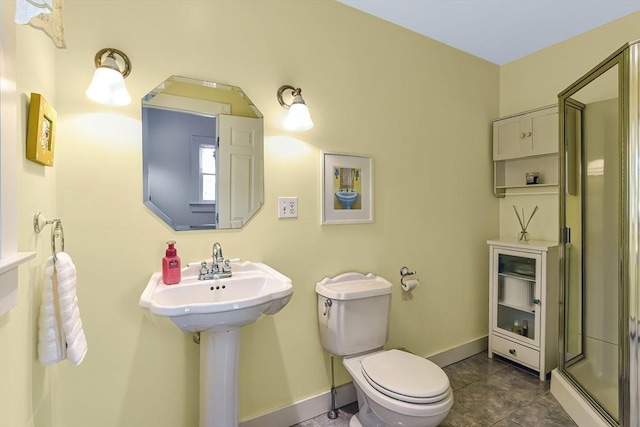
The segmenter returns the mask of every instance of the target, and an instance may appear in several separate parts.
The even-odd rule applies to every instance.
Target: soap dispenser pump
[[[177,251],[175,247],[175,241],[167,241],[168,246],[166,250],[166,255],[162,261],[162,280],[166,285],[170,285],[179,283],[181,279],[181,263],[180,259],[177,255]]]

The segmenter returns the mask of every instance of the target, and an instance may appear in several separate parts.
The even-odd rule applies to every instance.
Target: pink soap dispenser
[[[166,255],[162,261],[162,280],[166,285],[170,285],[179,283],[181,279],[181,263],[180,259],[177,255],[177,251],[174,246],[176,242],[174,241],[167,241],[168,247],[166,250]]]

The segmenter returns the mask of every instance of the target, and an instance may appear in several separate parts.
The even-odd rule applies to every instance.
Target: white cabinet
[[[509,239],[487,241],[490,248],[489,347],[488,352],[490,359],[496,354],[539,372],[540,380],[545,380],[547,373],[557,366],[558,348],[558,306],[559,302],[558,271],[558,246],[556,242],[534,241],[524,243]]]
[[[514,188],[558,186],[558,151],[559,147],[558,140],[559,129],[558,124],[558,106],[551,106],[496,120],[493,125],[494,194],[498,197],[503,197],[507,189]],[[526,172],[538,172],[540,176],[538,184],[526,185]]]
[[[552,106],[497,120],[493,122],[493,157],[494,161],[538,155],[558,153],[558,106]]]

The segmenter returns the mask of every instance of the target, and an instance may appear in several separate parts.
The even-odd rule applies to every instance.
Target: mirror
[[[143,194],[143,203],[174,230],[241,228],[257,212],[264,202],[263,115],[239,87],[177,76],[171,76],[142,98]]]

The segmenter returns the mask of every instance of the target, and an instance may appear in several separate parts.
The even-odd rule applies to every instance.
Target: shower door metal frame
[[[567,360],[566,345],[566,339],[563,327],[568,321],[564,303],[566,296],[565,286],[569,284],[569,270],[565,268],[565,259],[568,263],[568,253],[571,237],[570,229],[566,228],[565,203],[560,203],[560,214],[565,223],[559,221],[561,234],[559,240],[561,248],[559,252],[561,258],[560,262],[561,276],[564,280],[559,287],[561,297],[559,326],[562,331],[559,335],[559,353],[562,361],[558,360],[558,367],[562,363],[563,367],[570,366],[584,359],[585,335],[581,333],[580,346],[580,353]],[[567,113],[567,106],[580,112],[580,133],[578,137],[582,139],[584,135],[583,122],[583,113],[586,105],[572,98],[567,97],[563,106],[562,119],[558,122],[563,134]],[[564,173],[562,168],[569,169],[566,162],[570,159],[568,152],[568,144],[564,136],[560,140],[562,144],[559,159],[560,165],[560,173]],[[585,178],[582,167],[585,162],[584,155],[584,150],[580,149],[581,158],[578,166],[574,166],[580,178],[580,189],[585,188]],[[580,327],[581,331],[586,321],[584,312],[585,300],[582,285],[581,288]],[[561,196],[565,195],[569,190],[568,174],[565,180],[561,174],[559,178]],[[581,224],[585,224],[583,204],[581,197]],[[583,281],[586,274],[585,265],[581,262],[581,276]],[[584,254],[584,241],[582,241],[581,253]],[[563,183],[566,188],[562,190]],[[602,75],[598,74],[594,79]]]
[[[636,320],[640,310],[636,288],[631,293],[636,301],[629,301],[630,286],[636,284],[639,277],[640,260],[638,250],[639,199],[638,194],[639,184],[638,155],[639,151],[638,128],[640,95],[638,93],[638,57],[640,53],[639,41],[627,43],[558,95],[559,100],[560,184],[559,222],[560,226],[560,274],[562,282],[560,289],[559,371],[593,408],[612,425],[631,426],[631,398],[638,400],[638,384],[637,371],[633,380],[635,393],[631,395],[630,370],[630,350],[633,346],[638,353],[637,329],[631,336],[629,324]],[[571,103],[570,97],[616,65],[618,66],[618,141],[620,152],[620,165],[619,187],[620,191],[618,243],[618,335],[619,339],[618,356],[618,365],[619,421],[614,420],[565,369],[565,325],[566,321],[565,300],[569,272],[567,266],[567,247],[570,242],[567,229],[565,199],[567,192],[567,142],[565,138],[565,123],[566,105]],[[584,225],[584,198],[581,197],[582,220]],[[582,323],[584,326],[584,291],[582,297]],[[584,187],[584,174],[581,170],[581,192]]]
[[[628,145],[627,150],[628,155],[627,202],[627,246],[628,264],[624,275],[628,284],[627,293],[627,317],[625,321],[627,334],[624,340],[626,347],[627,361],[624,374],[626,379],[623,384],[626,404],[625,418],[629,425],[640,425],[640,335],[640,269],[640,40],[635,40],[625,51],[625,67],[628,71],[624,83],[628,94],[627,103],[628,113],[626,131]]]

